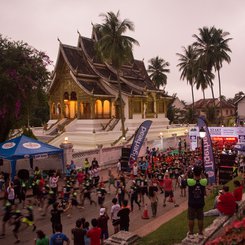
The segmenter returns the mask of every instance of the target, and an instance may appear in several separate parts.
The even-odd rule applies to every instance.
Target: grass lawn
[[[184,239],[188,231],[187,209],[179,215],[174,218],[166,223],[162,225],[156,230],[150,234],[140,239],[137,243],[137,245],[169,245],[179,243]],[[211,193],[206,197],[205,202],[205,206],[204,210],[206,211],[212,208],[213,208],[214,201],[215,195],[214,193]],[[205,217],[204,222],[204,227],[206,227],[210,225],[216,217]],[[233,180],[229,182],[226,184],[230,187],[230,191],[233,191]],[[195,233],[197,233],[197,221],[195,221]],[[242,178],[238,177],[235,179],[242,180],[240,179]]]

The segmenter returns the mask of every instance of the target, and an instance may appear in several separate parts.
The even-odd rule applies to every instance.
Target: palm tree
[[[195,51],[195,48],[191,45],[190,44],[187,48],[183,47],[183,50],[184,54],[177,53],[177,56],[179,56],[179,60],[180,62],[177,66],[179,67],[179,71],[181,71],[181,76],[179,77],[183,80],[186,79],[187,81],[187,83],[189,83],[191,87],[192,97],[192,110],[194,110],[194,93],[193,88],[195,81],[196,71],[197,55]]]
[[[109,64],[116,70],[118,87],[118,96],[120,104],[120,114],[122,126],[122,136],[125,137],[124,113],[121,87],[120,74],[120,70],[123,65],[133,60],[132,48],[134,44],[139,45],[138,41],[128,36],[123,35],[127,30],[134,31],[134,23],[127,19],[124,19],[122,22],[119,18],[119,10],[116,14],[112,12],[108,12],[105,14],[100,14],[103,18],[103,24],[96,24],[95,28],[99,35],[98,36],[99,38],[96,44],[96,49],[103,61]]]
[[[208,71],[212,71],[213,67],[218,74],[219,88],[220,112],[221,110],[221,124],[223,121],[223,117],[221,97],[221,87],[220,70],[224,61],[228,62],[229,64],[231,60],[229,54],[228,56],[228,52],[231,52],[230,47],[229,49],[228,42],[233,39],[229,38],[225,38],[230,34],[227,32],[225,32],[221,29],[217,29],[214,27],[209,28],[207,27],[202,27],[204,28],[199,28],[199,36],[197,35],[193,35],[193,36],[196,40],[197,41],[193,44],[196,48],[196,51],[202,63],[207,67]]]
[[[215,99],[214,97],[213,84],[212,80],[214,79],[214,74],[210,72],[209,72],[200,66],[198,66],[196,76],[195,74],[195,79],[196,87],[197,89],[201,88],[203,93],[203,97],[205,100],[205,88],[206,90],[208,86],[210,86],[212,94],[213,100]]]
[[[155,86],[159,89],[161,85],[162,86],[165,87],[167,83],[167,77],[166,73],[169,73],[170,71],[167,67],[170,65],[169,62],[167,62],[163,59],[156,56],[156,57],[149,60],[150,64],[148,66],[148,70],[147,70],[150,75],[149,75]]]

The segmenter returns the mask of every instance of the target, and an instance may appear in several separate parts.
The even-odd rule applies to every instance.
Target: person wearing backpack
[[[206,179],[204,174],[202,174],[202,169],[200,166],[196,165],[193,169],[193,178],[188,178],[187,180],[188,192],[188,221],[189,231],[187,235],[188,240],[189,239],[194,239],[195,237],[193,232],[194,228],[194,220],[197,219],[198,221],[198,237],[201,241],[204,237],[203,236],[203,225],[204,213],[203,209],[205,205],[204,197],[206,192],[205,188],[207,184],[207,179]]]

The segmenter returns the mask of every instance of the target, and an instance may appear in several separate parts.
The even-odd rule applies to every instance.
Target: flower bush
[[[244,244],[245,242],[245,218],[241,219],[243,220],[238,220],[234,221],[229,225],[225,227],[225,234],[214,239],[215,240],[209,241],[205,244],[207,245],[235,245]]]

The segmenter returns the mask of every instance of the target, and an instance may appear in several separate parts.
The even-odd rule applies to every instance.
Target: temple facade
[[[59,47],[58,55],[49,92],[50,98],[49,102],[50,108],[50,117],[49,128],[59,125],[66,134],[73,131],[100,133],[111,131],[119,133],[116,137],[120,137],[121,133],[120,112],[120,103],[118,95],[118,85],[117,74],[111,65],[103,62],[99,59],[95,50],[96,34],[93,30],[92,38],[83,37],[79,33],[77,46],[66,45],[60,42]],[[130,137],[138,127],[140,123],[147,119],[152,119],[153,123],[152,128],[157,127],[161,127],[168,125],[168,120],[166,117],[167,105],[171,99],[169,96],[164,95],[164,91],[156,88],[148,75],[143,61],[134,59],[131,63],[123,66],[119,73],[123,105],[123,111],[125,126],[127,133],[127,137]]]

